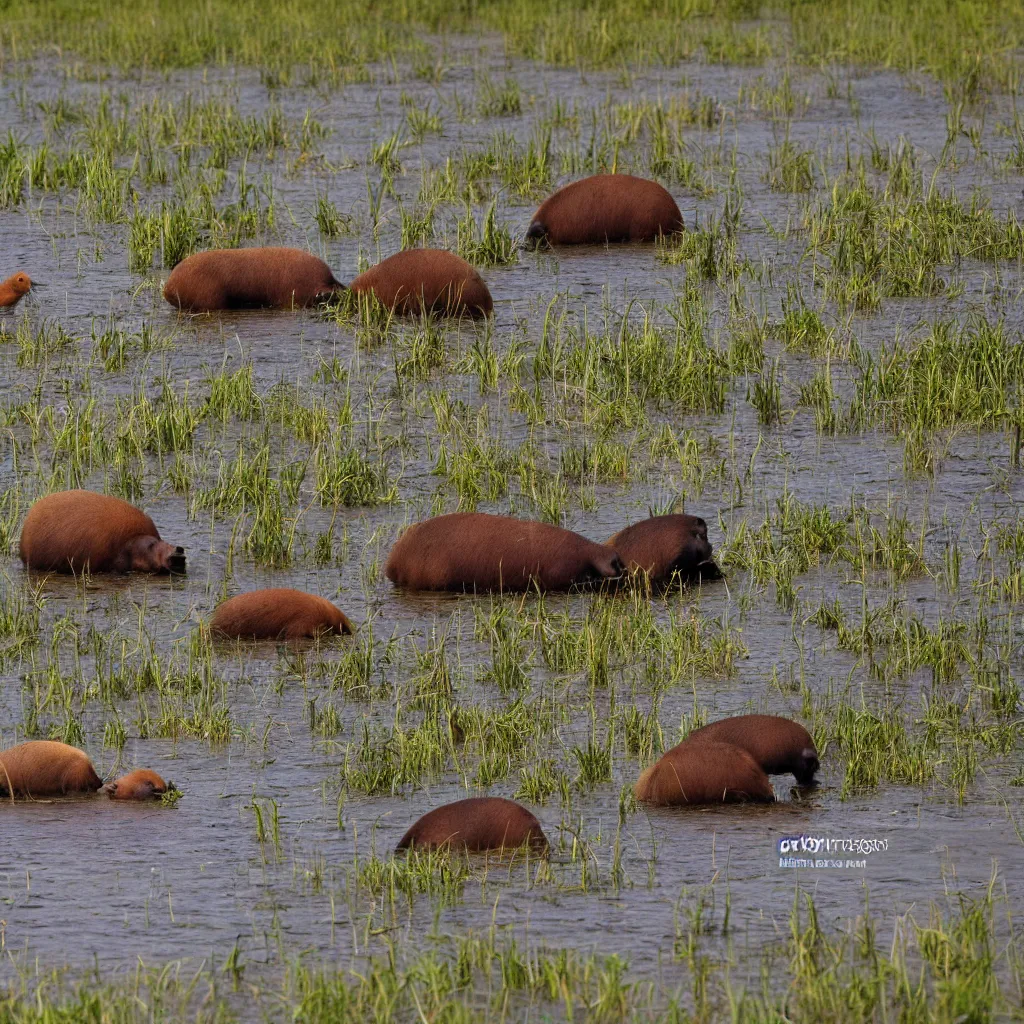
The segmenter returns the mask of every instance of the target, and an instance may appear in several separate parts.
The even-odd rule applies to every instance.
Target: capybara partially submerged
[[[93,573],[116,572],[183,573],[185,569],[184,548],[164,542],[150,517],[137,508],[118,498],[82,490],[71,490],[52,494],[39,499],[30,509],[23,525],[19,553],[25,567],[38,570],[65,573],[89,571]]]
[[[103,790],[111,799],[125,801],[143,801],[160,797],[168,791],[168,784],[156,773],[147,769],[137,769],[118,779],[104,785]]]
[[[272,588],[241,594],[226,601],[216,607],[210,622],[211,630],[224,636],[243,639],[292,639],[311,638],[326,634],[350,634],[353,628],[346,616],[330,602],[321,597],[288,588]]]
[[[476,852],[503,849],[514,849],[527,844],[538,849],[547,848],[548,842],[537,819],[528,809],[513,801],[501,798],[485,797],[465,799],[439,807],[421,817],[406,833],[396,847],[397,852],[413,846],[423,848],[449,847]]]
[[[820,765],[816,749],[809,732],[797,722],[778,716],[750,714],[727,718],[710,724],[692,732],[686,742],[716,741],[730,743],[748,752],[767,774],[783,774],[791,772],[800,784],[811,784]]]
[[[676,202],[663,186],[654,181],[623,174],[599,174],[564,186],[547,199],[536,212],[527,231],[527,239],[535,243],[546,242],[553,245],[594,244],[649,241],[683,231],[683,219]]]
[[[708,740],[693,744],[688,739],[665,753],[661,758],[642,773],[634,788],[635,797],[640,801],[660,806],[744,802],[769,802],[775,799],[773,790],[765,772],[745,750],[731,744]]]
[[[164,297],[171,304],[189,312],[204,312],[227,309],[303,307],[327,299],[342,287],[324,261],[303,250],[279,247],[254,248],[209,250],[190,255],[173,269],[164,287]]]
[[[357,293],[371,292],[380,303],[402,315],[414,315],[426,312],[457,316],[463,314],[477,317],[489,315],[493,309],[492,298],[484,281],[473,266],[453,253],[432,249],[408,249],[395,254],[357,276],[350,284],[350,289]]]
[[[686,578],[693,577],[701,571],[700,567],[709,563],[713,548],[708,539],[706,522],[702,518],[681,514],[650,517],[618,532],[605,543],[618,553],[629,573],[646,573],[652,583],[666,583],[676,573]]]
[[[481,513],[451,513],[413,524],[402,534],[390,552],[384,572],[395,585],[412,590],[453,591],[521,591],[533,588],[560,591],[620,577],[624,568],[616,551],[565,529],[543,523]]]
[[[0,283],[0,307],[13,307],[27,294],[31,291],[33,284],[27,273],[19,272]]]
[[[0,752],[0,796],[35,798],[97,791],[103,785],[89,758],[82,750],[57,741],[29,741]]]

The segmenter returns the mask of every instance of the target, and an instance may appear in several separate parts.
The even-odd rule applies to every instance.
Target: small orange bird
[[[13,307],[25,295],[31,290],[33,284],[27,274],[20,272],[15,274],[0,284],[0,307]]]

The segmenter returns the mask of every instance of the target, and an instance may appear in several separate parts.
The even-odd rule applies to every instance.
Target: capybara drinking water
[[[412,590],[455,591],[521,591],[537,587],[542,590],[564,590],[621,576],[624,567],[616,551],[565,529],[543,523],[481,513],[451,513],[413,524],[402,534],[390,552],[384,572],[395,585]]]
[[[148,515],[121,499],[84,490],[71,490],[52,494],[39,499],[30,509],[23,525],[20,544],[20,557],[27,568],[64,573],[88,571],[93,573],[118,572],[183,573],[185,569],[184,549],[162,541],[155,525]]]
[[[766,773],[746,751],[732,744],[708,740],[694,743],[687,740],[670,750],[642,773],[634,788],[635,797],[640,801],[661,806],[761,801],[773,801],[775,797]]]
[[[0,752],[0,796],[33,798],[77,793],[94,792],[103,785],[89,758],[82,750],[57,741],[40,740],[26,742]]]
[[[222,603],[215,610],[210,622],[211,630],[224,636],[246,639],[290,639],[311,638],[325,634],[348,634],[352,632],[351,624],[345,615],[325,598],[288,588],[271,588],[241,594]]]
[[[548,843],[538,820],[528,809],[513,801],[501,798],[482,797],[465,799],[439,807],[421,817],[406,833],[396,847],[397,852],[413,846],[423,848],[448,847],[464,849],[473,852],[517,848],[526,844],[536,848],[546,848]]]
[[[27,274],[19,272],[0,283],[0,307],[13,307],[32,289],[33,283]]]
[[[791,772],[800,784],[811,784],[820,765],[816,749],[809,732],[799,723],[782,717],[757,714],[749,714],[723,719],[693,731],[686,742],[716,741],[733,744],[748,752],[767,774],[782,774]]]
[[[168,784],[156,773],[147,769],[137,769],[118,779],[103,786],[103,790],[111,799],[125,801],[143,801],[159,797],[168,792]]]
[[[599,174],[564,186],[547,199],[536,212],[527,231],[527,240],[557,245],[652,241],[662,235],[667,236],[684,230],[682,216],[673,197],[657,182],[624,174]]]
[[[468,314],[475,317],[490,315],[493,308],[492,298],[484,281],[473,266],[453,253],[434,249],[408,249],[395,254],[357,276],[350,284],[350,290],[359,293],[372,292],[380,303],[402,315],[415,315],[425,311],[449,315]]]
[[[171,304],[189,312],[204,312],[227,309],[300,307],[328,299],[335,291],[343,288],[322,260],[303,250],[279,247],[210,250],[190,255],[173,269],[164,287],[164,297]]]
[[[652,583],[666,583],[675,572],[687,578],[699,572],[698,567],[710,562],[712,547],[708,539],[706,522],[700,518],[683,514],[673,514],[648,518],[624,529],[606,541],[606,545],[615,549],[627,570],[632,573],[647,573]]]

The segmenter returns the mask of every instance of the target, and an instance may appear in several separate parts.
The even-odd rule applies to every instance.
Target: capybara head
[[[752,714],[725,718],[694,731],[687,740],[694,742],[709,740],[731,743],[747,751],[767,774],[792,773],[800,784],[811,784],[820,765],[816,748],[808,731],[798,723],[780,716]]]
[[[26,742],[0,752],[0,796],[35,798],[97,791],[102,784],[88,756],[82,750],[57,741],[39,740]]]
[[[160,797],[168,791],[168,784],[155,772],[145,769],[138,769],[116,780],[104,785],[103,790],[111,799],[126,801],[142,801]]]
[[[15,293],[19,296],[23,296],[31,290],[32,286],[32,282],[28,275],[22,272],[19,272],[9,278],[7,282]]]
[[[681,514],[648,517],[616,534],[605,543],[616,550],[629,571],[635,573],[645,572],[653,582],[665,583],[676,573],[686,577],[693,576],[711,557],[713,549],[709,540],[706,521],[698,517]]]
[[[642,773],[633,789],[638,801],[664,806],[746,802],[770,802],[776,799],[766,773],[747,751],[733,744],[710,740],[695,742],[688,739],[665,753],[661,758]]]
[[[115,563],[115,571],[184,574],[186,567],[186,561],[183,547],[173,545],[151,536],[133,538],[125,547]]]
[[[548,843],[538,820],[528,809],[513,801],[501,798],[484,797],[464,799],[435,809],[422,816],[406,833],[396,847],[396,852],[412,847],[464,849],[473,852],[516,848],[527,845],[537,849],[547,849]]]

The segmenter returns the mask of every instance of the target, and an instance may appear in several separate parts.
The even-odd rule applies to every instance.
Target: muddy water
[[[116,707],[129,732],[123,762],[156,768],[185,793],[176,808],[114,806],[98,800],[11,805],[0,809],[0,925],[7,953],[0,976],[32,962],[126,968],[137,961],[223,959],[236,944],[245,963],[277,965],[301,951],[341,964],[366,951],[360,926],[371,906],[351,883],[355,858],[386,853],[419,813],[465,793],[456,775],[391,796],[338,795],[338,768],[360,742],[364,720],[387,725],[394,716],[386,702],[346,701],[295,671],[294,653],[263,645],[243,653],[218,648],[214,666],[228,696],[235,738],[227,745],[139,737],[138,708],[126,701]],[[787,925],[797,882],[813,891],[822,922],[840,929],[870,906],[886,918],[957,891],[978,893],[997,867],[1003,880],[1024,877],[1024,850],[1013,823],[1024,821],[1024,790],[1006,784],[1020,767],[1020,750],[986,763],[962,806],[944,789],[882,784],[878,791],[840,800],[841,765],[825,753],[821,787],[797,794],[778,777],[779,806],[631,814],[621,832],[623,887],[609,885],[620,790],[635,778],[636,762],[616,754],[612,782],[575,795],[571,812],[552,801],[537,813],[556,844],[578,832],[592,843],[601,882],[584,892],[564,847],[554,853],[556,885],[530,885],[524,869],[480,871],[460,904],[439,912],[441,933],[486,929],[494,918],[546,944],[627,955],[635,970],[679,983],[670,952],[678,915],[709,882],[732,902],[730,942],[750,967]],[[235,516],[189,518],[185,499],[173,494],[155,460],[146,470],[144,503],[166,537],[186,546],[191,563],[186,581],[48,581],[38,668],[53,624],[69,614],[87,638],[89,628],[124,633],[128,658],[140,615],[157,654],[184,656],[191,633],[223,593],[270,585],[299,587],[328,596],[377,636],[425,639],[448,630],[460,658],[459,701],[501,706],[507,701],[473,672],[487,654],[473,635],[474,609],[489,599],[398,596],[382,578],[364,586],[362,574],[405,522],[428,513],[438,480],[424,442],[423,410],[360,406],[357,416],[410,432],[397,505],[336,513],[349,542],[341,565],[319,566],[299,553],[289,569],[265,570],[228,551]],[[75,218],[72,201],[37,196],[17,210],[0,212],[4,274],[21,266],[49,286],[4,321],[50,317],[86,337],[94,321],[173,334],[173,344],[116,374],[90,368],[91,392],[107,403],[165,375],[198,391],[206,374],[252,362],[260,394],[282,383],[331,398],[337,391],[312,379],[323,359],[350,365],[357,397],[377,374],[393,381],[391,352],[359,349],[352,333],[306,313],[252,313],[183,320],[159,299],[158,280],[128,273],[124,225],[89,227]],[[934,565],[951,537],[970,551],[979,520],[1013,522],[1022,491],[1018,476],[1003,477],[1009,445],[1001,435],[954,437],[936,478],[907,479],[901,439],[882,434],[822,439],[805,413],[778,429],[761,430],[739,379],[724,414],[675,421],[729,451],[737,468],[757,454],[757,469],[742,496],[715,483],[685,503],[711,521],[713,541],[746,516],[755,523],[785,490],[804,502],[903,509],[943,526],[928,533],[925,554]],[[473,105],[480,60],[469,48],[435,92],[446,132],[401,150],[400,194],[414,200],[423,166],[484,143],[499,128],[527,139],[537,118],[558,100],[570,106],[671,96],[684,81],[739,111],[718,130],[692,133],[694,145],[735,149],[745,199],[739,250],[755,264],[772,265],[776,284],[756,299],[776,316],[801,248],[766,231],[798,216],[802,198],[772,192],[763,179],[766,152],[780,132],[762,113],[735,105],[738,88],[770,73],[691,66],[622,80],[521,66],[484,65],[495,79],[514,75],[526,96],[522,116],[457,120],[455,100]],[[393,83],[381,80],[326,95],[296,88],[272,97],[296,121],[309,109],[333,132],[321,145],[327,165],[353,158],[358,166],[330,175],[318,164],[289,170],[287,154],[250,160],[250,181],[270,173],[279,207],[274,241],[321,251],[342,279],[398,247],[398,218],[390,201],[377,239],[366,224],[367,151],[401,126],[403,89],[423,100],[435,88],[410,80]],[[851,700],[882,698],[886,689],[820,630],[775,605],[770,593],[745,602],[746,580],[741,574],[691,593],[656,599],[659,620],[686,609],[737,625],[749,652],[734,676],[673,687],[660,701],[660,719],[669,741],[696,702],[714,718],[753,709],[800,715],[800,694],[771,685],[792,672],[817,695],[849,686]],[[549,302],[563,292],[571,315],[600,323],[605,305],[621,313],[630,300],[669,302],[686,270],[657,264],[649,247],[523,255],[518,265],[484,272],[497,304],[493,335],[500,351],[516,336],[535,346]],[[792,121],[792,140],[838,162],[847,137],[862,148],[870,128],[884,141],[911,140],[927,180],[946,139],[945,102],[934,84],[840,72],[842,99],[830,99],[821,76],[796,77],[796,91],[813,97]],[[37,104],[60,95],[90,105],[101,90],[142,96],[229,95],[245,113],[263,112],[271,99],[257,78],[246,73],[91,83],[65,80],[44,63],[2,83],[0,123],[34,144],[45,138]],[[921,317],[1003,312],[1013,333],[1021,326],[1019,305],[991,299],[993,268],[964,264],[965,295],[954,300],[887,301],[882,314],[855,319],[852,330],[869,349],[912,329]],[[566,524],[600,539],[677,496],[678,483],[664,477],[622,488],[600,485],[596,510],[570,505]],[[866,869],[802,872],[779,868],[778,838],[803,833],[888,840]],[[555,694],[566,709],[557,744],[541,752],[571,770],[571,749],[591,736],[586,679],[553,678],[535,667],[533,693]],[[941,177],[942,186],[983,187],[997,210],[1021,207],[1021,181],[978,158]],[[0,674],[0,737],[12,743],[25,716],[24,686],[32,686],[33,663],[8,659]],[[443,388],[491,411],[491,430],[512,447],[531,437],[522,417],[493,396],[480,398],[474,380],[448,375]],[[900,592],[929,622],[950,609],[970,620],[970,597],[950,598],[932,581],[915,577]],[[801,577],[803,601],[838,598],[857,609],[864,593],[836,569]],[[310,213],[321,191],[362,226],[352,236],[322,242]],[[339,708],[343,731],[329,742],[310,736],[306,702],[315,697]],[[17,368],[13,347],[4,356],[4,403],[23,402],[37,383],[37,371]],[[279,804],[281,851],[257,843],[252,799]],[[63,379],[80,398],[82,366],[72,358],[47,369],[44,384],[59,407]],[[437,909],[423,896],[399,928],[413,949],[431,927]],[[648,708],[640,666],[621,666],[615,699]],[[230,455],[245,426],[234,425],[196,444],[215,471],[219,451]],[[18,478],[5,440],[0,483],[34,496],[45,484],[33,474]],[[84,744],[105,772],[115,759],[91,710]],[[722,193],[700,200],[674,188],[689,224],[722,207]],[[521,235],[533,206],[499,197],[499,217]],[[792,354],[784,358],[789,403],[814,363]],[[11,550],[0,583],[6,600],[29,586]],[[306,496],[302,530],[313,539],[333,518]],[[892,695],[915,707],[926,678],[918,672]],[[589,597],[555,597],[546,608],[584,613]],[[1020,267],[999,266],[1006,296],[1016,293]],[[880,578],[865,589],[872,604],[892,596]],[[989,131],[990,157],[1009,150],[1007,139]],[[87,681],[97,672],[85,641],[79,652]],[[470,345],[476,328],[462,327],[453,349]],[[513,795],[515,773],[489,792]],[[409,673],[407,658],[384,673]],[[336,661],[343,643],[318,655]],[[845,100],[847,79],[858,109]]]

